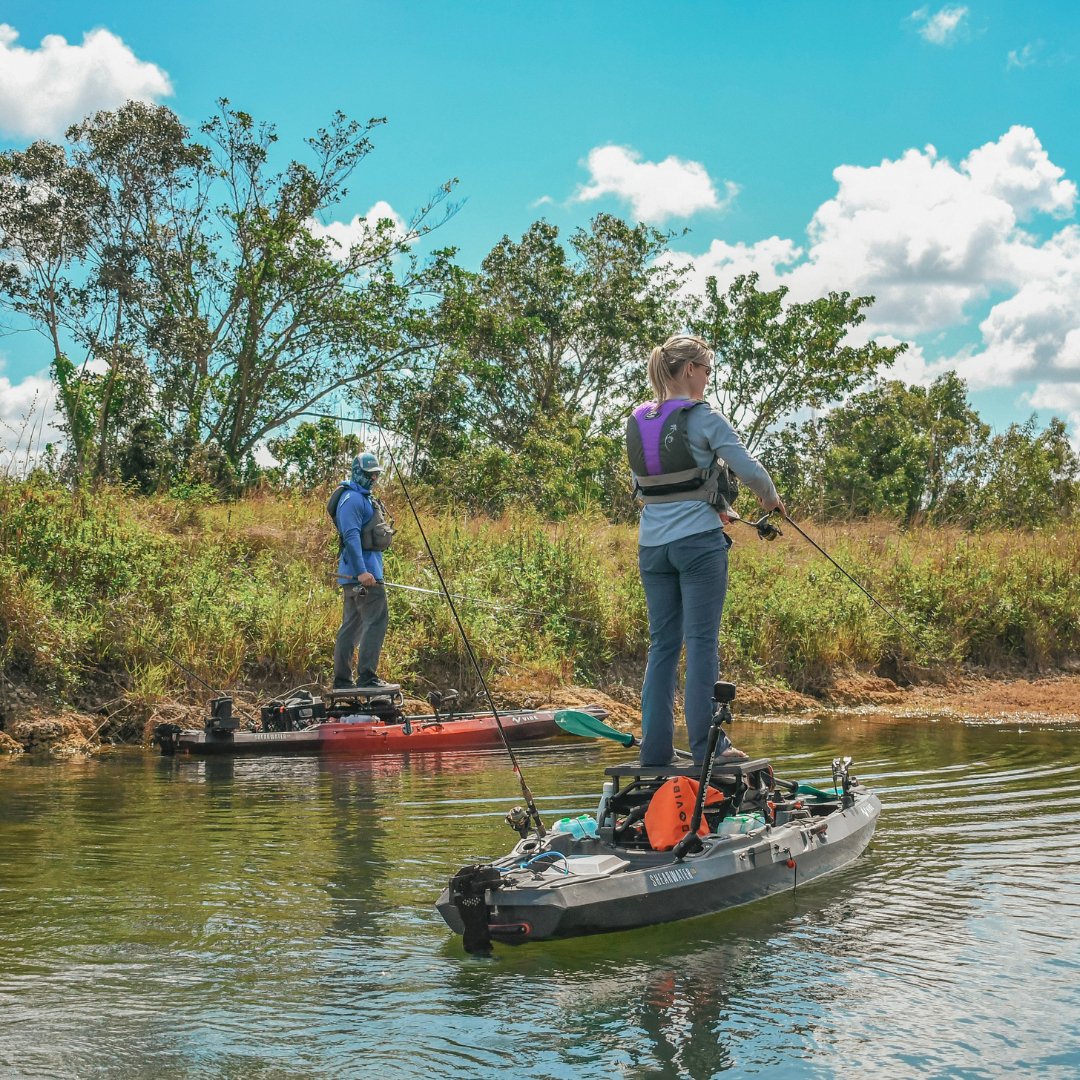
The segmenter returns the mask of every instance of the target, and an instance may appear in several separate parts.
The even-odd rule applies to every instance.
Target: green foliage
[[[448,506],[496,516],[514,508],[531,507],[549,521],[557,521],[573,515],[602,513],[621,506],[624,518],[637,515],[626,479],[622,439],[599,435],[589,436],[584,418],[535,424],[518,451],[510,452],[479,437],[463,444],[456,454],[423,473],[438,499]]]
[[[451,358],[466,386],[465,399],[469,429],[508,451],[521,449],[535,423],[587,417],[587,430],[604,430],[641,389],[644,377],[641,359],[655,342],[667,336],[675,316],[679,273],[657,258],[666,250],[666,236],[646,226],[632,227],[610,215],[598,215],[587,228],[575,229],[564,248],[556,226],[536,221],[517,243],[505,236],[484,259],[477,275],[459,274],[441,309],[442,337],[454,349]]]
[[[1063,421],[1055,418],[1046,429],[1039,432],[1033,415],[1023,424],[1011,424],[1005,432],[994,436],[983,447],[978,460],[981,473],[987,479],[969,497],[971,520],[987,526],[1007,526],[1018,523],[1029,526],[1048,525],[1061,518],[1075,517],[1080,510],[1080,459],[1070,444]]]
[[[758,288],[758,274],[739,275],[724,294],[719,292],[716,278],[708,278],[703,304],[690,321],[691,332],[704,338],[716,350],[716,403],[739,431],[749,449],[755,449],[771,429],[796,410],[826,406],[867,381],[881,369],[890,366],[907,345],[882,347],[872,341],[859,346],[848,343],[848,333],[865,320],[865,310],[874,302],[872,297],[852,297],[847,293],[836,293],[805,303],[786,302],[787,287],[764,292]]]
[[[269,480],[283,487],[294,485],[305,491],[324,486],[349,473],[350,460],[361,450],[358,436],[339,432],[337,421],[323,416],[314,423],[306,421],[300,424],[290,436],[269,440],[268,449],[278,462],[278,466],[267,471]]]
[[[441,486],[449,473],[465,483],[467,503],[494,510],[522,498],[558,517],[618,494],[610,476],[619,453],[613,449],[627,406],[644,392],[644,355],[679,320],[677,290],[682,273],[660,258],[666,249],[666,236],[644,225],[632,227],[609,215],[598,215],[587,228],[576,229],[564,243],[556,226],[539,220],[516,242],[505,236],[484,259],[477,274],[454,270],[438,310],[437,347],[428,354],[428,363],[383,382],[382,400],[396,430],[412,433],[420,475],[434,475]],[[491,482],[482,500],[473,499],[477,473]],[[572,471],[578,482],[565,481]]]
[[[908,386],[898,381],[881,382],[853,396],[819,420],[790,427],[769,442],[764,456],[793,511],[812,513],[818,520],[862,518],[883,515],[911,524],[919,520],[987,528],[1007,525],[1042,526],[1061,518],[1074,518],[1080,510],[1080,461],[1068,440],[1063,422],[1054,419],[1044,431],[1037,430],[1034,417],[994,437],[968,403],[965,381],[948,372],[928,387]]]
[[[168,108],[133,102],[88,118],[67,131],[66,146],[41,142],[0,156],[0,299],[48,338],[69,444],[71,473],[77,479],[125,477],[146,491],[186,471],[227,491],[250,482],[254,449],[268,436],[332,394],[372,382],[381,369],[398,365],[431,343],[430,298],[447,272],[448,251],[416,259],[409,248],[454,210],[447,202],[452,183],[444,184],[404,227],[388,219],[370,223],[348,251],[318,234],[317,220],[345,196],[348,178],[372,149],[371,134],[383,121],[354,122],[339,114],[307,142],[306,161],[292,160],[278,173],[268,167],[276,131],[222,100],[219,113],[203,125],[196,139]],[[168,442],[164,466],[155,477],[147,466],[148,435]]]
[[[134,715],[146,715],[165,699],[209,693],[179,669],[174,660],[212,687],[265,694],[328,677],[341,597],[331,581],[336,545],[320,497],[250,498],[223,505],[192,489],[146,501],[109,489],[74,494],[41,481],[0,483],[0,661],[7,673],[73,702],[119,701]],[[857,668],[911,674],[963,664],[1047,670],[1080,653],[1080,530],[972,534],[946,529],[907,531],[874,523],[811,533],[909,628],[917,645],[790,531],[774,544],[761,543],[746,529],[736,534],[721,642],[723,671],[737,680],[818,691],[842,671]],[[529,510],[516,509],[497,519],[423,510],[424,526],[451,590],[486,602],[456,604],[485,673],[539,686],[554,680],[636,689],[642,675],[648,639],[644,600],[637,575],[635,529],[583,515],[553,525]],[[394,591],[384,668],[417,691],[442,684],[475,691],[475,678],[444,598]],[[438,589],[415,523],[401,506],[390,505],[401,528],[386,563],[388,580]]]

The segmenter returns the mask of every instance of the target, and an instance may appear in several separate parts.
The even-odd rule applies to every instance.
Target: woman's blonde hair
[[[694,362],[712,367],[714,359],[714,353],[702,338],[686,335],[674,335],[666,340],[663,345],[653,348],[649,358],[647,370],[648,378],[659,403],[674,396],[676,389],[675,381],[682,373],[688,363]]]

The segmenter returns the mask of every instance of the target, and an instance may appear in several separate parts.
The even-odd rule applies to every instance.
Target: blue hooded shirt
[[[374,511],[370,497],[370,489],[349,480],[337,504],[335,522],[343,542],[338,567],[338,585],[355,584],[360,574],[369,572],[379,581],[383,581],[383,552],[365,551],[361,544],[361,533],[374,515]]]

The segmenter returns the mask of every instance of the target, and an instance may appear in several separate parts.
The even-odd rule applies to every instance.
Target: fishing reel
[[[748,520],[743,518],[734,511],[730,511],[729,516],[733,521],[738,521],[754,529],[762,540],[770,542],[784,535],[781,528],[770,520],[772,511],[768,511],[756,520]]]
[[[523,839],[528,835],[530,828],[530,817],[526,808],[522,806],[514,806],[504,817],[505,823],[518,832],[519,836]]]
[[[746,523],[756,530],[761,539],[771,542],[783,535],[782,531],[779,526],[769,520],[772,512],[770,510],[755,521]]]

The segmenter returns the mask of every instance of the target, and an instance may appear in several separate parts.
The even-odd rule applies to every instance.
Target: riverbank
[[[333,580],[337,543],[320,494],[259,494],[228,504],[194,496],[138,498],[117,490],[74,493],[41,481],[0,480],[0,735],[30,747],[144,742],[148,728],[160,720],[197,723],[213,687],[253,707],[289,688],[327,683],[341,605]],[[762,542],[748,527],[735,527],[721,640],[721,668],[739,687],[744,712],[897,705],[908,693],[928,695],[972,677],[1008,678],[1075,672],[1080,650],[1080,528],[970,533],[957,529],[900,529],[886,521],[807,526],[812,536],[897,617],[890,620],[791,529],[775,543]],[[561,689],[591,686],[611,699],[632,727],[648,644],[645,605],[636,569],[636,530],[592,516],[552,524],[528,512],[476,519],[427,506],[420,492],[422,522],[484,674],[506,705]],[[416,525],[391,488],[386,497],[399,528],[386,562],[387,581],[418,591],[392,590],[390,625],[380,670],[418,695],[453,685],[475,701],[476,678]]]
[[[957,676],[947,682],[902,687],[888,679],[871,675],[851,675],[838,678],[825,696],[815,697],[788,690],[745,685],[738,688],[737,715],[746,719],[782,717],[824,719],[843,713],[859,712],[914,719],[932,717],[943,720],[1018,723],[1027,725],[1080,724],[1080,674],[1064,673],[1030,677],[997,678],[975,674]],[[8,687],[8,715],[16,717],[0,734],[0,755],[40,752],[60,754],[90,754],[104,748],[100,733],[109,720],[71,710],[53,712],[30,692]],[[508,708],[573,707],[588,703],[601,705],[609,710],[608,722],[614,727],[640,735],[640,711],[636,699],[617,698],[598,690],[572,686],[534,687],[496,685],[498,705]],[[202,725],[206,707],[200,704],[179,701],[164,704],[147,722],[142,743],[148,744],[154,724],[167,721],[198,728]],[[240,709],[254,715],[258,703],[252,694],[241,694]],[[427,709],[425,702],[407,698],[407,710],[415,715]]]

